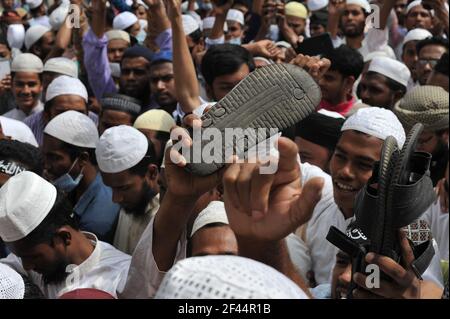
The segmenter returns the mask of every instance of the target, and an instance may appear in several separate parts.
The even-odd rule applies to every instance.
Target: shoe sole
[[[224,154],[229,154],[231,148],[233,154],[244,154],[259,142],[270,137],[268,130],[275,127],[280,131],[296,124],[314,111],[321,101],[321,92],[319,86],[307,72],[301,68],[290,64],[274,64],[255,70],[241,82],[209,111],[202,116],[202,128],[216,128],[220,130],[223,142],[225,138],[225,128],[231,128],[254,129],[265,128],[267,132],[263,139],[259,136],[236,135],[236,141],[245,140],[243,148],[237,143],[226,145],[222,144],[222,161],[209,163],[193,163],[192,159],[187,159],[186,169],[196,175],[204,176],[212,174],[224,166],[225,161]],[[201,149],[211,142],[201,140]],[[191,147],[191,155],[193,150]]]

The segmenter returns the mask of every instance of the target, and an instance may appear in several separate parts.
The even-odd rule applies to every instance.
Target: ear
[[[442,138],[444,142],[448,144],[449,142],[449,129],[447,129],[442,133],[441,138]]]
[[[145,177],[148,183],[157,181],[158,179],[159,172],[158,167],[154,164],[149,164],[148,167]]]
[[[395,91],[393,96],[394,100],[392,104],[392,107],[394,107],[394,104],[398,102],[401,98],[402,99],[405,94],[403,94],[405,93],[399,90],[398,90],[396,91]]]
[[[38,45],[34,45],[31,49],[30,51],[37,56],[40,56],[41,50],[41,49]]]
[[[62,243],[66,247],[71,245],[72,237],[71,231],[69,227],[65,226],[63,226],[56,231],[56,235],[54,238],[54,242],[58,243]]]
[[[89,163],[90,159],[90,157],[88,153],[86,152],[82,152],[79,157],[78,161],[78,165],[81,167],[83,167]]]
[[[354,84],[356,80],[354,76],[348,76],[344,78],[344,87],[346,91],[352,92]]]

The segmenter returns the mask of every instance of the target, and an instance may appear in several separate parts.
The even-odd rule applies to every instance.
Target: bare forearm
[[[277,241],[259,242],[257,240],[249,238],[244,238],[237,236],[239,252],[239,255],[259,261],[272,267],[282,273],[296,283],[307,295],[311,297],[311,295],[307,286],[302,278],[295,269],[289,255],[285,239]]]
[[[181,15],[171,18],[173,43],[173,60],[175,83],[177,90],[177,98],[183,111],[187,113],[193,112],[200,104],[199,93],[199,87],[196,75],[195,68],[187,43],[183,28]]]
[[[218,39],[219,39],[224,36],[224,25],[226,21],[226,14],[218,14],[220,15],[216,15],[216,18],[209,38],[213,40]]]
[[[252,12],[261,16],[262,15],[264,0],[254,0],[252,6]]]
[[[159,34],[166,30],[170,28],[170,21],[167,15],[166,11],[165,6],[161,4],[162,5],[152,7],[148,10],[150,11],[148,17],[152,16],[151,17],[151,21],[147,22],[152,23],[154,24],[156,33]]]
[[[99,38],[103,37],[104,33],[105,33],[106,19],[106,7],[104,2],[100,0],[93,0],[92,5],[92,17],[91,26],[92,30],[97,37]]]
[[[380,29],[382,30],[386,28],[387,23],[389,15],[395,4],[395,0],[385,0],[381,8],[380,13]]]
[[[160,271],[168,271],[172,266],[176,255],[178,243],[185,228],[196,201],[196,198],[181,198],[167,192],[155,217],[154,225],[153,242],[154,243],[152,248],[155,261]]]

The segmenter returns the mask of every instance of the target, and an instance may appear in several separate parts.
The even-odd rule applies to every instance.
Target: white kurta
[[[318,285],[322,284],[331,283],[332,270],[335,264],[335,260],[338,249],[325,239],[331,226],[334,226],[344,232],[354,218],[345,219],[344,215],[334,201],[332,187],[324,187],[321,199],[314,209],[313,216],[307,223],[304,242],[296,235],[292,235],[287,237],[288,246],[292,260],[296,267],[302,274],[306,273],[311,269],[314,273],[315,280]],[[435,246],[436,254],[427,270],[422,277],[425,279],[430,280],[442,286],[442,275],[440,271],[439,253],[436,244]],[[320,169],[316,167],[314,170],[309,170],[309,178]],[[297,262],[301,264],[295,264]]]
[[[30,113],[31,114],[26,114],[21,110],[18,108],[13,109],[9,111],[2,115],[5,117],[20,121],[26,120],[25,119],[25,118],[31,115],[39,112],[43,110],[44,108],[44,106],[42,102],[40,101],[39,100],[35,107],[34,106]]]
[[[135,216],[135,215],[126,213],[123,208],[120,210],[118,222],[114,238],[114,247],[127,254],[132,255],[144,231],[151,220],[159,209],[159,193],[150,201],[146,208],[145,214],[141,216]]]
[[[449,260],[449,213],[441,211],[439,200],[430,206],[421,218],[427,222],[431,229],[433,237],[436,241],[439,248],[440,256],[440,260]]]
[[[153,217],[142,235],[141,239],[137,245],[132,257],[130,269],[124,290],[120,295],[120,298],[135,299],[148,299],[154,297],[154,296],[162,281],[166,272],[160,271],[155,261],[153,253],[153,230],[155,217]],[[178,243],[176,254],[173,265],[180,260],[186,258],[187,232],[184,230]]]
[[[0,263],[8,265],[16,271],[27,276],[34,284],[38,286],[47,298],[52,299],[57,298],[63,294],[81,288],[91,288],[101,290],[106,292],[117,298],[118,293],[123,290],[130,264],[131,257],[119,251],[112,246],[104,242],[98,240],[95,235],[91,233],[83,232],[88,239],[90,239],[95,247],[91,255],[82,263],[74,268],[67,278],[62,283],[45,285],[40,274],[33,271],[25,271],[22,265],[21,259],[12,254],[5,258],[0,260]]]

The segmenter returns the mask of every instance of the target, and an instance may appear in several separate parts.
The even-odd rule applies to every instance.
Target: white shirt
[[[152,198],[152,199],[147,206],[144,215],[140,216],[136,216],[132,214],[126,213],[124,209],[120,210],[119,218],[114,238],[114,247],[125,253],[132,255],[143,233],[150,221],[159,209],[159,194],[158,194]]]
[[[294,240],[292,236],[287,237],[288,246],[291,256],[297,254],[301,257],[291,257],[293,263],[300,262],[300,264],[295,264],[297,269],[303,269],[301,273],[307,273],[309,269],[313,271],[315,280],[318,285],[322,284],[331,283],[332,271],[335,264],[335,260],[338,248],[325,239],[331,226],[334,226],[344,232],[348,226],[353,220],[353,217],[346,219],[335,202],[333,196],[333,187],[324,187],[322,191],[322,198],[316,206],[311,219],[307,222],[305,237],[306,241],[300,244],[297,242],[303,239],[297,238]],[[442,275],[440,269],[439,255],[437,245],[435,245],[436,254],[428,268],[422,276],[423,278],[434,282],[442,287]],[[308,179],[314,177],[313,174],[317,174],[319,168],[314,167],[314,170],[308,170]],[[318,176],[322,177],[323,172]],[[309,254],[309,258],[304,256]],[[331,184],[331,178],[329,177]]]
[[[383,30],[372,28],[370,28],[363,39],[361,48],[357,49],[360,54],[364,57],[372,52],[378,51],[382,51],[387,53],[389,57],[396,60],[396,56],[392,48],[388,44],[388,40],[389,36],[387,28]],[[343,44],[346,44],[346,39],[337,37],[334,39],[332,39],[334,48],[336,48]]]
[[[32,131],[27,125],[20,121],[12,119],[2,116],[0,116],[0,125],[2,128],[4,135],[10,137],[15,140],[17,140],[24,143],[28,143],[36,147],[38,147],[37,141]]]
[[[432,204],[426,211],[421,218],[427,222],[431,229],[433,237],[436,241],[439,248],[440,256],[440,260],[449,260],[449,213],[441,211],[439,200]]]
[[[135,299],[148,299],[154,297],[154,296],[162,281],[166,272],[160,271],[154,259],[153,250],[153,230],[155,217],[153,217],[142,235],[141,239],[137,245],[132,257],[129,273],[124,290],[120,295],[120,298]],[[186,258],[187,235],[187,231],[184,230],[179,240],[173,266],[178,261]]]
[[[27,276],[34,284],[38,286],[47,298],[54,299],[67,292],[82,288],[91,288],[101,290],[106,292],[117,298],[117,294],[123,290],[130,264],[131,257],[119,251],[110,245],[97,239],[93,233],[82,232],[90,240],[95,247],[91,255],[81,264],[76,266],[68,276],[62,283],[45,285],[40,274],[33,271],[25,271],[19,258],[15,255],[11,253],[8,257],[0,260],[0,263],[8,265],[16,271]]]
[[[9,111],[2,115],[5,117],[13,119],[20,121],[22,121],[27,117],[38,112],[43,111],[44,107],[43,103],[40,101],[38,101],[37,105],[31,110],[30,114],[26,114],[20,109],[16,107],[16,108]]]

